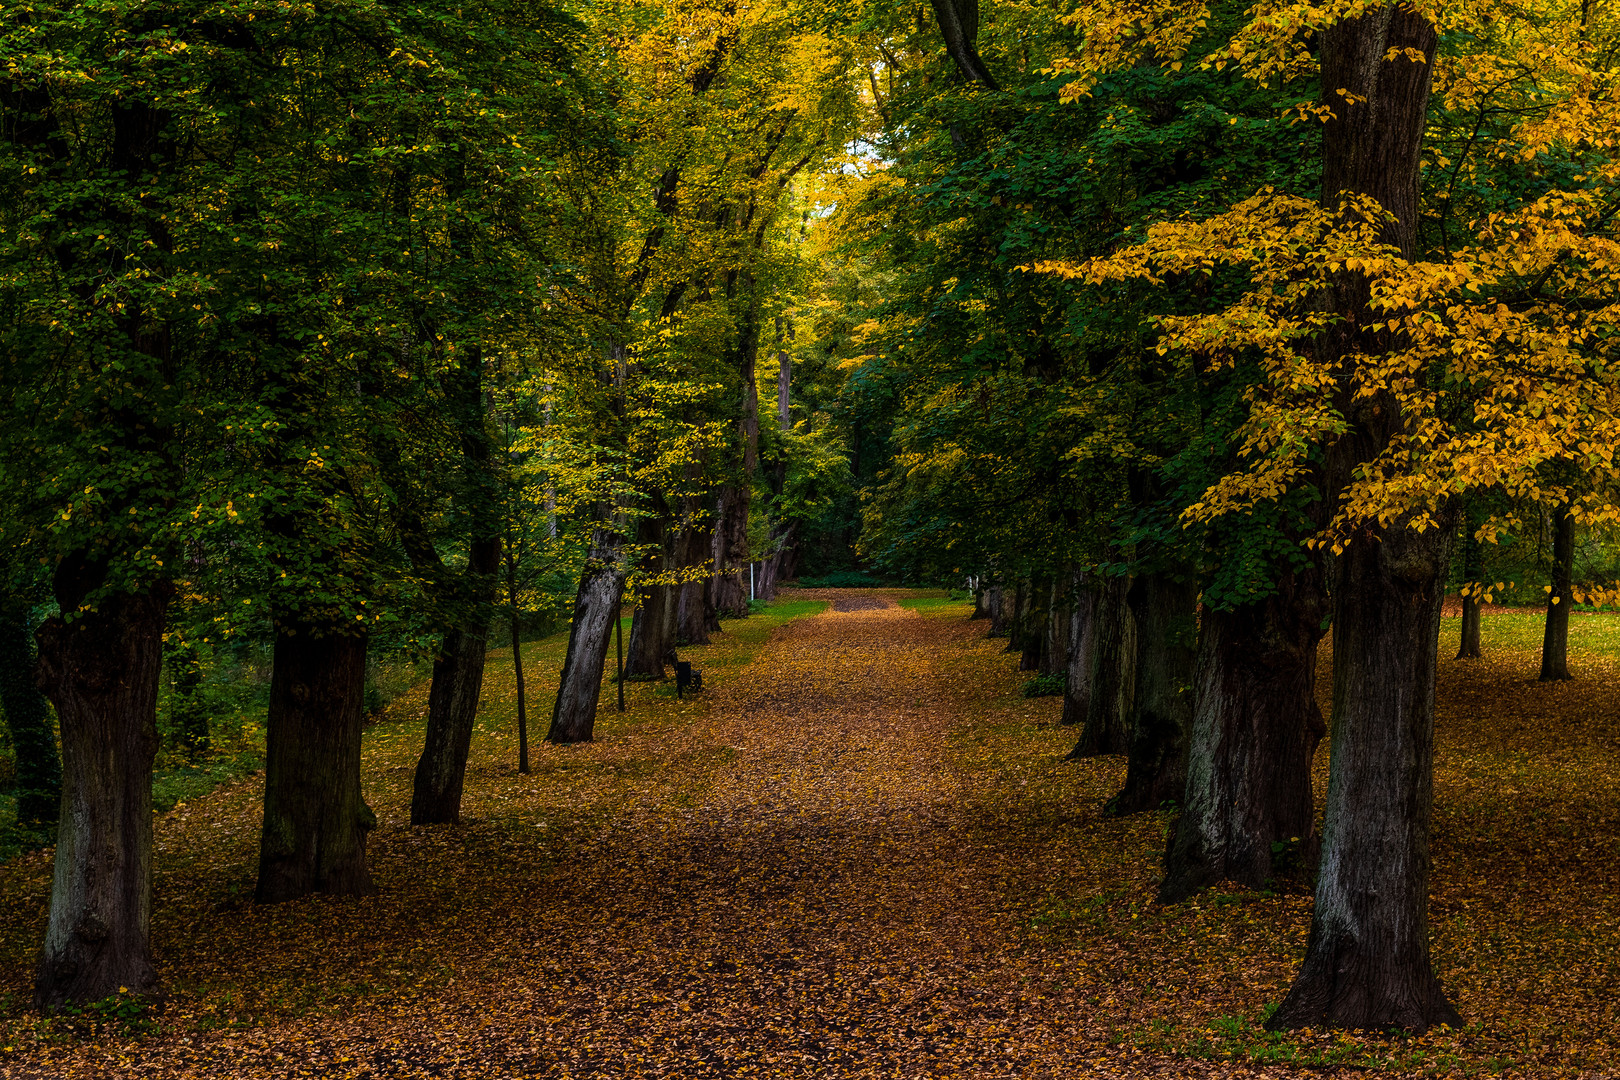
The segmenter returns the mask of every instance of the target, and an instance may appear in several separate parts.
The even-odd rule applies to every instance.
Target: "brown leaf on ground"
[[[622,717],[605,703],[595,744],[539,748],[531,776],[512,771],[511,666],[494,657],[461,827],[410,828],[408,810],[423,691],[366,737],[367,796],[382,819],[370,850],[380,897],[252,906],[259,784],[240,784],[166,814],[157,825],[156,948],[172,994],[156,1035],[135,1038],[34,1022],[20,1008],[49,889],[49,863],[35,855],[0,870],[6,1009],[0,1075],[15,1077],[1171,1077],[1314,1076],[1386,1062],[1413,1074],[1503,1063],[1526,1077],[1605,1069],[1615,1047],[1616,874],[1615,691],[1574,710],[1522,686],[1511,665],[1444,673],[1434,926],[1440,974],[1476,1030],[1400,1040],[1322,1035],[1266,1037],[1254,1026],[1261,1007],[1280,998],[1303,951],[1310,897],[1219,891],[1170,909],[1153,904],[1165,819],[1103,819],[1098,810],[1122,779],[1120,761],[1062,762],[1075,733],[1057,724],[1057,700],[1021,698],[1015,663],[959,605],[935,601],[835,610],[781,625],[781,613],[729,624],[714,646],[692,651],[711,690],[678,703],[667,684],[635,685]],[[1495,717],[1513,692],[1525,722],[1511,731],[1472,719],[1471,693]],[[1590,709],[1591,721],[1571,732],[1569,715]]]

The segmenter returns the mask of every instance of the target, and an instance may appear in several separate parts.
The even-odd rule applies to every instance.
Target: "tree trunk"
[[[1461,1024],[1431,970],[1426,916],[1429,870],[1429,826],[1432,791],[1434,676],[1449,531],[1431,528],[1421,534],[1399,526],[1386,531],[1381,544],[1353,543],[1341,558],[1334,595],[1334,723],[1325,832],[1311,936],[1303,966],[1272,1022],[1275,1027],[1394,1028],[1422,1030],[1435,1023]]]
[[[1009,633],[1008,597],[1002,584],[999,579],[989,585],[987,592],[987,601],[990,623],[987,633],[988,638],[1006,637]]]
[[[770,556],[760,564],[758,592],[758,598],[764,601],[774,601],[781,581],[786,580],[786,571],[796,539],[798,523],[793,521],[778,522],[773,531],[773,550]]]
[[[592,740],[606,656],[618,613],[625,575],[619,565],[618,548],[606,531],[599,529],[593,539],[592,550],[578,589],[564,665],[547,740],[553,743],[572,743]]]
[[[49,919],[36,974],[35,1003],[44,1011],[54,1011],[68,1003],[89,1004],[126,990],[145,997],[157,993],[158,984],[149,949],[152,820],[151,777],[157,747],[156,706],[159,688],[165,611],[172,590],[165,582],[139,594],[116,594],[102,598],[91,612],[77,611],[88,593],[100,584],[102,574],[77,559],[68,559],[57,573],[56,591],[62,611],[77,613],[70,623],[53,617],[39,631],[38,682],[56,708],[62,745],[62,790]]]
[[[1067,671],[1070,634],[1070,624],[1072,616],[1071,601],[1064,575],[1058,575],[1053,579],[1044,627],[1045,633],[1040,656],[1040,673],[1044,676],[1062,675]]]
[[[1460,625],[1460,639],[1457,659],[1482,658],[1481,637],[1481,605],[1477,598],[1469,596],[1463,598]]]
[[[1020,653],[1020,670],[1022,670],[1022,660],[1023,646],[1028,610],[1028,578],[1018,581],[1010,593],[1004,592],[1004,604],[1006,608],[1006,626],[1008,642],[1003,652]]]
[[[664,661],[673,646],[675,612],[673,590],[669,585],[654,583],[640,587],[638,604],[633,616],[625,672],[628,677],[661,679],[665,677]],[[653,578],[671,570],[670,542],[663,518],[643,518],[638,527],[638,543],[647,547],[648,553],[642,564],[642,573]]]
[[[1481,606],[1478,596],[1472,590],[1480,585],[1482,545],[1474,532],[1472,520],[1466,518],[1463,532],[1463,573],[1466,587],[1470,588],[1470,594],[1462,597],[1458,659],[1482,657],[1481,638]]]
[[[664,660],[672,648],[673,614],[672,596],[673,590],[670,586],[655,584],[646,589],[641,595],[641,604],[634,614],[626,664],[626,676],[632,677],[661,679],[665,677]]]
[[[750,494],[747,487],[728,485],[721,489],[713,545],[714,571],[711,581],[711,606],[718,618],[739,618],[748,616],[748,542],[747,533],[750,504]]]
[[[530,773],[526,707],[526,689],[522,661],[519,617],[515,609],[511,616],[510,626],[516,691],[516,701],[519,750],[518,770],[520,774]]]
[[[1178,803],[1185,797],[1188,736],[1193,718],[1193,687],[1196,665],[1196,611],[1198,588],[1190,577],[1179,579],[1167,573],[1151,573],[1137,576],[1129,591],[1127,601],[1136,626],[1136,686],[1129,715],[1130,742],[1127,775],[1123,790],[1108,802],[1107,814],[1122,815],[1158,809],[1169,803]]]
[[[35,683],[35,663],[30,631],[30,608],[23,602],[0,609],[0,698],[15,755],[18,825],[39,828],[57,823],[61,793],[61,764],[50,706]]]
[[[411,824],[458,823],[468,755],[480,699],[487,652],[488,609],[494,602],[502,542],[496,537],[475,540],[470,546],[467,576],[470,587],[468,599],[474,606],[465,625],[447,630],[433,669],[424,747],[415,772]]]
[[[362,797],[360,752],[367,638],[287,621],[277,621],[267,727],[264,813],[256,901],[271,904],[318,892],[339,895],[368,895],[376,892],[365,861],[365,842],[377,819]]]
[[[970,621],[974,621],[991,618],[990,600],[992,595],[991,587],[981,579],[976,582],[972,592],[974,604],[973,610],[969,617]]]
[[[1084,724],[1088,716],[1092,683],[1091,672],[1095,647],[1095,620],[1096,586],[1084,572],[1076,571],[1072,576],[1071,600],[1070,639],[1067,655],[1067,672],[1062,719],[1064,725]]]
[[[1085,692],[1087,707],[1081,736],[1069,757],[1073,759],[1093,756],[1128,753],[1130,746],[1128,719],[1135,696],[1137,647],[1135,620],[1126,602],[1129,580],[1124,577],[1108,577],[1099,582],[1092,588],[1093,604],[1089,625],[1091,636],[1089,669],[1086,674],[1087,688]]]
[[[1545,624],[1540,681],[1558,681],[1572,678],[1568,668],[1568,640],[1569,618],[1572,601],[1572,576],[1575,534],[1574,519],[1567,506],[1559,512],[1555,526],[1553,557],[1552,588],[1549,597]]]
[[[1420,531],[1400,519],[1392,524],[1362,523],[1339,561],[1334,590],[1334,714],[1323,852],[1307,955],[1286,998],[1267,1025],[1275,1029],[1301,1027],[1425,1029],[1436,1022],[1460,1023],[1430,965],[1427,920],[1434,689],[1440,608],[1452,530],[1445,521]],[[1433,24],[1415,8],[1389,6],[1339,22],[1320,34],[1323,94],[1334,114],[1324,127],[1324,204],[1340,213],[1344,193],[1376,197],[1387,215],[1376,219],[1381,238],[1410,259],[1415,249],[1419,168],[1437,38]],[[1326,453],[1324,498],[1332,506],[1363,466],[1406,435],[1401,405],[1388,391],[1358,397],[1348,366],[1404,347],[1400,334],[1375,325],[1366,276],[1346,268],[1336,272],[1325,297],[1338,317],[1319,338],[1320,359],[1340,365],[1337,405],[1349,426]]]
[[[504,546],[511,644],[513,657],[519,749],[518,772],[526,775],[530,770],[529,764],[526,701],[526,685],[522,663],[521,640],[521,613],[518,600],[516,543],[508,541]]]
[[[998,90],[999,86],[975,50],[979,19],[978,0],[930,0],[948,52],[963,78],[980,84],[990,90]]]
[[[706,576],[688,581],[677,587],[676,643],[683,645],[705,645],[709,643],[710,626],[716,623],[709,606],[708,580]],[[678,540],[682,554],[679,565],[685,570],[701,567],[708,563],[712,553],[712,533],[688,524]]]
[[[1020,670],[1038,672],[1042,671],[1042,659],[1046,641],[1049,595],[1051,591],[1043,579],[1031,578],[1023,585],[1024,607],[1020,621]]]
[[[1275,594],[1258,603],[1227,611],[1205,608],[1202,617],[1184,810],[1171,836],[1160,900],[1175,903],[1210,885],[1229,879],[1259,890],[1283,875],[1305,878],[1315,866],[1319,845],[1315,827],[1312,776],[1313,757],[1326,728],[1315,697],[1316,659],[1328,602],[1317,571],[1284,575]]]

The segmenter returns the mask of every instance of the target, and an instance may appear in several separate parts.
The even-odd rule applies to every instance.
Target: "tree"
[[[1315,491],[1325,503],[1324,527],[1308,541],[1338,555],[1334,602],[1335,691],[1333,768],[1312,936],[1305,963],[1272,1025],[1423,1027],[1457,1020],[1430,967],[1425,919],[1434,677],[1439,608],[1458,493],[1496,490],[1543,505],[1579,503],[1584,517],[1612,514],[1601,493],[1574,499],[1550,467],[1564,461],[1603,462],[1614,415],[1614,387],[1589,315],[1611,255],[1586,239],[1612,178],[1601,154],[1577,190],[1550,190],[1561,177],[1555,170],[1511,208],[1483,216],[1469,241],[1426,260],[1419,253],[1420,163],[1437,43],[1434,23],[1414,9],[1377,8],[1319,26],[1324,136],[1322,200],[1316,206],[1267,192],[1206,223],[1156,226],[1142,247],[1117,257],[1098,277],[1114,280],[1198,272],[1219,261],[1248,267],[1248,293],[1215,314],[1162,320],[1162,348],[1230,364],[1247,353],[1260,359],[1250,419],[1240,426],[1246,465],[1220,479],[1186,514],[1191,521],[1209,521]],[[1580,155],[1584,137],[1564,120],[1592,115],[1591,83],[1577,76],[1561,80],[1562,97],[1511,132],[1515,145]],[[1250,58],[1263,75],[1301,69],[1309,59],[1275,36],[1276,24],[1256,22],[1208,62]],[[1537,237],[1534,259],[1507,252],[1507,234]],[[1162,26],[1144,37],[1170,56]],[[1494,520],[1478,530],[1484,540],[1501,530]]]
[[[1555,512],[1552,560],[1552,584],[1549,591],[1539,681],[1559,681],[1571,678],[1568,666],[1568,645],[1569,615],[1573,597],[1571,578],[1573,567],[1575,535],[1573,508],[1565,507]]]

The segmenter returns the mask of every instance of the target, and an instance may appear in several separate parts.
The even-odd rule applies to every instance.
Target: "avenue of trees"
[[[633,610],[624,670],[649,679],[806,564],[842,550],[897,578],[972,583],[977,609],[1032,668],[1063,678],[1076,755],[1125,754],[1129,771],[1109,813],[1178,809],[1162,892],[1172,902],[1222,880],[1315,882],[1311,944],[1272,1025],[1418,1029],[1460,1021],[1431,969],[1426,918],[1435,664],[1442,596],[1461,581],[1473,647],[1502,547],[1547,534],[1548,678],[1567,677],[1567,611],[1580,599],[1575,550],[1614,522],[1620,391],[1618,12],[1593,3],[1275,4],[851,0],[847,3],[300,3],[106,0],[94,5],[0,10],[0,409],[0,695],[17,764],[18,820],[55,825],[55,879],[35,994],[42,1009],[161,987],[150,956],[151,781],[165,678],[176,737],[205,748],[208,721],[182,703],[209,656],[251,637],[272,653],[258,901],[371,892],[359,761],[368,656],[387,646],[430,656],[433,674],[411,822],[456,822],[488,648],[521,644],[524,622],[558,603],[570,633],[563,669],[527,677],[552,743],[591,740],[614,627]],[[1309,771],[1331,725],[1331,782],[1320,836]],[[1318,646],[1332,629],[1333,716],[1314,702]]]

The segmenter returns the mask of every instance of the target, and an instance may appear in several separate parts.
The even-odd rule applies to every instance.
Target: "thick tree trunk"
[[[1230,611],[1203,610],[1184,807],[1170,840],[1160,900],[1172,904],[1224,879],[1258,889],[1283,876],[1305,877],[1314,869],[1319,848],[1315,827],[1312,776],[1313,757],[1326,728],[1315,698],[1316,660],[1327,602],[1318,572],[1284,575],[1275,594],[1260,602]]]
[[[674,616],[673,587],[655,583],[642,592],[640,605],[633,617],[626,667],[627,678],[665,678],[664,660],[673,647]]]
[[[367,638],[280,620],[275,641],[267,727],[264,813],[256,901],[271,904],[318,892],[339,895],[368,895],[376,892],[365,861],[365,842],[377,819],[362,797],[360,755]]]
[[[1107,805],[1109,815],[1122,815],[1157,809],[1185,798],[1188,736],[1193,718],[1193,686],[1196,664],[1196,610],[1198,591],[1190,577],[1179,579],[1163,572],[1139,575],[1130,588],[1127,601],[1136,626],[1136,687],[1129,715],[1130,742],[1127,775],[1123,789]]]
[[[757,594],[761,601],[774,601],[781,582],[786,579],[786,571],[796,539],[798,522],[789,521],[784,523],[779,522],[773,531],[773,550],[770,556],[760,564]]]
[[[989,611],[990,625],[987,632],[988,638],[1001,638],[1009,635],[1008,602],[1009,598],[999,578],[989,585],[987,592],[987,604]]]
[[[1084,724],[1089,712],[1091,685],[1091,669],[1096,640],[1094,630],[1095,585],[1085,573],[1076,571],[1072,576],[1069,631],[1070,639],[1067,654],[1067,672],[1062,719],[1064,725]]]
[[[1426,915],[1432,787],[1434,679],[1449,530],[1431,528],[1422,533],[1398,526],[1385,532],[1380,543],[1353,543],[1341,558],[1334,595],[1334,721],[1325,832],[1311,936],[1304,964],[1272,1022],[1275,1027],[1394,1028],[1422,1030],[1435,1023],[1461,1024],[1431,969]]]
[[[1066,673],[1072,613],[1071,602],[1066,575],[1058,575],[1053,579],[1044,627],[1045,633],[1040,656],[1040,673],[1044,676],[1052,676]]]
[[[1092,589],[1092,610],[1089,624],[1091,636],[1089,669],[1086,673],[1087,688],[1085,692],[1087,707],[1081,736],[1070,755],[1071,759],[1110,754],[1127,754],[1130,748],[1129,719],[1136,692],[1137,633],[1134,618],[1126,601],[1130,579],[1110,576],[1097,582]]]
[[[495,600],[497,573],[500,566],[501,540],[496,537],[475,540],[470,546],[467,574],[470,586],[468,599],[476,605],[465,625],[447,630],[432,672],[424,748],[415,772],[411,817],[412,825],[460,822],[460,806],[471,739],[479,705],[487,651],[488,608]]]
[[[968,620],[973,621],[991,618],[990,600],[992,595],[990,586],[981,578],[976,584],[972,591],[974,606]]]
[[[1566,507],[1559,511],[1555,525],[1552,580],[1545,624],[1540,681],[1557,681],[1571,678],[1568,666],[1568,640],[1569,618],[1572,601],[1572,578],[1575,532],[1574,518]]]
[[[1020,654],[1020,669],[1022,669],[1022,657],[1028,612],[1028,578],[1018,580],[1011,593],[1004,593],[1004,603],[1006,607],[1006,622],[1008,641],[1004,651]]]
[[[62,791],[49,920],[36,974],[35,1003],[51,1012],[68,1003],[89,1004],[126,990],[145,997],[157,993],[158,984],[149,949],[152,814],[150,777],[157,748],[156,707],[160,677],[165,610],[172,590],[166,583],[139,594],[116,594],[99,600],[94,611],[80,612],[69,622],[53,617],[39,631],[38,682],[56,708],[62,745]],[[56,592],[63,611],[75,612],[102,576],[78,560],[69,560],[58,573]]]
[[[663,661],[673,646],[675,607],[671,586],[654,583],[641,587],[632,621],[625,672],[628,677],[662,679],[665,674]],[[647,550],[640,569],[645,576],[655,578],[671,570],[670,538],[663,517],[648,516],[638,523],[637,541]]]
[[[553,743],[573,743],[592,740],[606,657],[617,616],[625,575],[619,564],[618,546],[604,529],[597,531],[577,595],[563,669],[547,740]]]
[[[749,555],[747,533],[751,494],[746,487],[726,485],[720,491],[713,550],[714,573],[711,579],[710,598],[712,609],[718,618],[738,618],[747,616],[749,591],[748,570]]]
[[[61,763],[49,704],[36,684],[29,607],[22,602],[0,609],[0,709],[3,709],[15,756],[18,824],[27,827],[41,827],[56,824],[61,796]]]
[[[1308,951],[1289,993],[1267,1025],[1275,1029],[1301,1027],[1425,1029],[1435,1023],[1461,1023],[1430,967],[1427,917],[1434,690],[1440,608],[1453,530],[1443,518],[1420,532],[1406,522],[1361,524],[1340,559],[1334,585],[1334,717],[1323,849]],[[1382,238],[1410,258],[1415,251],[1419,168],[1437,38],[1433,24],[1416,8],[1387,6],[1338,23],[1320,34],[1323,94],[1333,113],[1324,130],[1324,204],[1338,212],[1345,193],[1376,197],[1386,214],[1376,220]],[[1403,348],[1404,338],[1375,324],[1365,275],[1347,268],[1336,273],[1325,296],[1338,318],[1320,337],[1320,359],[1340,364],[1337,404],[1349,427],[1327,451],[1325,497],[1331,506],[1360,470],[1405,433],[1401,404],[1387,391],[1359,397],[1347,365]]]
[[[705,575],[677,586],[676,643],[683,645],[708,645],[711,626],[718,625],[709,604],[708,579]],[[682,555],[678,564],[684,569],[704,567],[712,556],[712,533],[708,530],[688,525],[678,541]]]
[[[1031,578],[1023,585],[1024,606],[1020,622],[1020,671],[1042,672],[1042,662],[1046,641],[1050,587],[1043,579]]]

